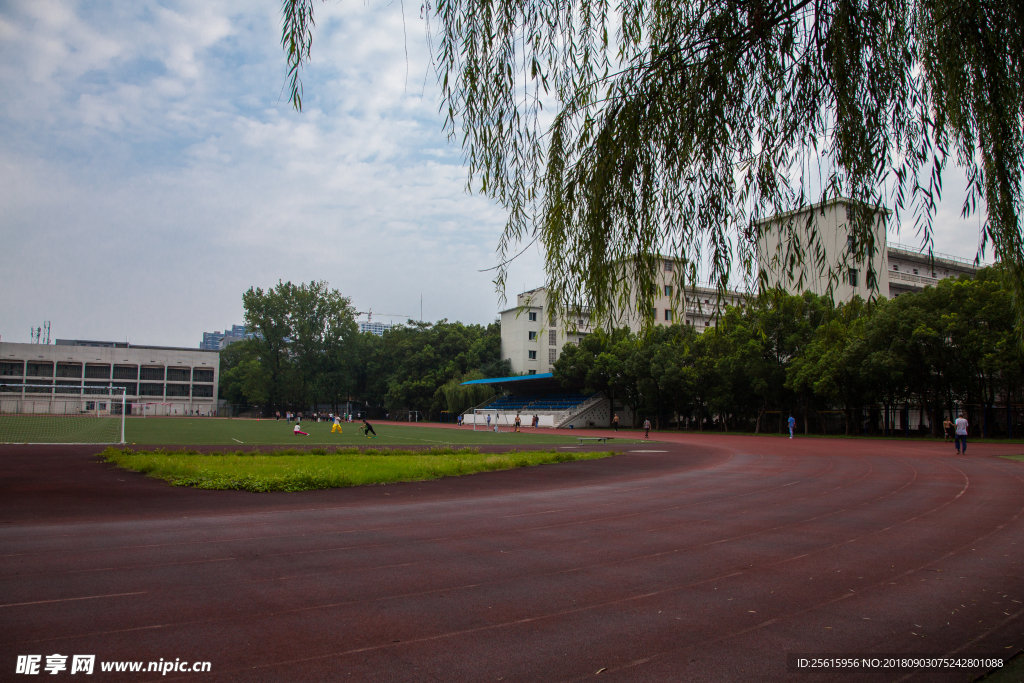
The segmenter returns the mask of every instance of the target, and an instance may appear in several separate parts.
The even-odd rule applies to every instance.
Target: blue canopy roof
[[[527,375],[497,378],[490,378],[467,381],[462,383],[462,385],[495,384],[528,380],[552,379],[553,373],[543,373],[541,374]]]

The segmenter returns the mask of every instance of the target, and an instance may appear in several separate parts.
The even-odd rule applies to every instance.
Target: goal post
[[[128,408],[125,388],[97,383],[82,385],[69,383],[63,384],[26,384],[0,383],[0,443],[38,444],[125,444],[125,418]]]
[[[479,408],[473,409],[473,430],[477,431],[478,424],[483,426],[483,430],[501,431],[502,426],[512,429],[512,419],[503,411],[497,409]],[[489,415],[490,420],[486,419]]]

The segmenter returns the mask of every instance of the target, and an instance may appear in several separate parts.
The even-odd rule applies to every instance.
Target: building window
[[[664,318],[666,322],[671,322],[672,320],[672,315],[673,311],[667,308],[664,312]]]
[[[145,380],[164,380],[164,368],[161,366],[156,366],[154,367],[142,367],[140,373],[140,379]],[[161,390],[161,396],[162,394],[162,388]]]
[[[709,327],[711,325],[710,320],[705,320],[705,324],[704,322],[705,327]]]
[[[36,363],[28,362],[26,369],[26,374],[29,376],[44,377],[52,377],[54,373],[54,367],[53,363]]]
[[[665,260],[664,263],[664,271],[667,272],[673,272],[673,262],[669,260]]]
[[[213,394],[213,385],[194,385],[192,388],[192,397],[212,398]]]
[[[532,350],[528,352],[528,356],[529,360],[536,360],[537,358],[537,352],[534,350]]]
[[[529,370],[527,374],[530,375],[534,375],[536,374],[536,370]]]
[[[15,362],[6,362],[0,363],[0,376],[14,376],[21,377],[23,374],[24,364],[20,361]]]
[[[898,264],[894,264],[893,266],[893,270],[895,271],[899,271],[899,267]]]
[[[914,268],[916,269],[913,269],[913,274],[918,275],[918,269]]]
[[[664,288],[664,296],[669,297],[673,296],[672,295],[672,291],[673,291],[672,285],[665,285]]]
[[[535,341],[537,337],[537,332],[535,331],[529,331],[528,334],[528,339],[531,341]]]
[[[85,369],[85,378],[106,379],[110,379],[111,375],[111,365],[86,364]]]
[[[856,269],[850,269],[848,275],[848,282],[850,286],[854,287],[858,287],[858,275],[859,271]]]
[[[163,396],[164,392],[164,384],[143,383],[139,385],[139,396]]]
[[[214,382],[214,373],[213,369],[194,368],[193,371],[193,382]]]
[[[190,387],[186,384],[166,384],[166,396],[171,397],[185,397],[190,395]]]
[[[138,379],[138,367],[133,365],[115,365],[113,369],[113,379],[119,379],[134,380]]]
[[[537,320],[537,313],[535,312],[529,312],[528,315],[528,320],[532,322]]]
[[[692,325],[692,320],[690,319],[686,319],[686,321],[685,321],[687,325]]]
[[[855,250],[855,240],[852,235],[847,237],[847,249],[849,253],[853,253]]]
[[[557,349],[553,348],[549,348],[548,360],[549,364],[553,364],[556,360]]]
[[[72,364],[58,363],[56,367],[56,376],[59,377],[82,378],[82,364]]]
[[[190,380],[191,372],[191,368],[187,367],[172,367],[167,369],[166,377],[167,381],[171,381],[186,382]]]
[[[548,338],[549,346],[557,346],[557,330],[551,329],[549,331]]]

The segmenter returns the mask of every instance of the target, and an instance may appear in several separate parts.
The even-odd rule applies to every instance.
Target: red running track
[[[596,677],[617,681],[971,681],[980,671],[808,673],[787,670],[787,653],[1016,654],[1024,644],[1024,464],[993,456],[1024,451],[1024,447],[972,443],[969,458],[933,442],[709,436],[667,435],[612,458],[419,483],[290,494],[259,494],[178,489],[96,462],[88,448],[3,447],[0,454],[0,680],[12,680],[18,654],[95,654],[98,661],[209,660],[213,671],[203,674],[93,674],[97,679],[239,681],[573,681]]]

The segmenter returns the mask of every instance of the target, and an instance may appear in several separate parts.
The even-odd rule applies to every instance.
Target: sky
[[[468,194],[460,146],[443,134],[438,92],[417,7],[397,2],[330,2],[317,5],[312,63],[304,70],[304,111],[295,113],[288,101],[285,58],[280,46],[280,3],[182,0],[116,2],[59,0],[0,0],[0,228],[0,341],[30,342],[30,329],[50,320],[52,337],[196,347],[206,332],[243,322],[242,293],[249,288],[323,279],[350,298],[358,311],[374,310],[374,321],[403,321],[421,317],[488,324],[504,306],[492,282],[495,250],[506,217],[501,207],[481,196]],[[961,221],[957,174],[950,174],[936,221],[935,251],[973,258],[978,248],[977,218]],[[506,296],[544,284],[543,262],[535,246],[511,265]],[[916,244],[911,230],[889,240]]]

